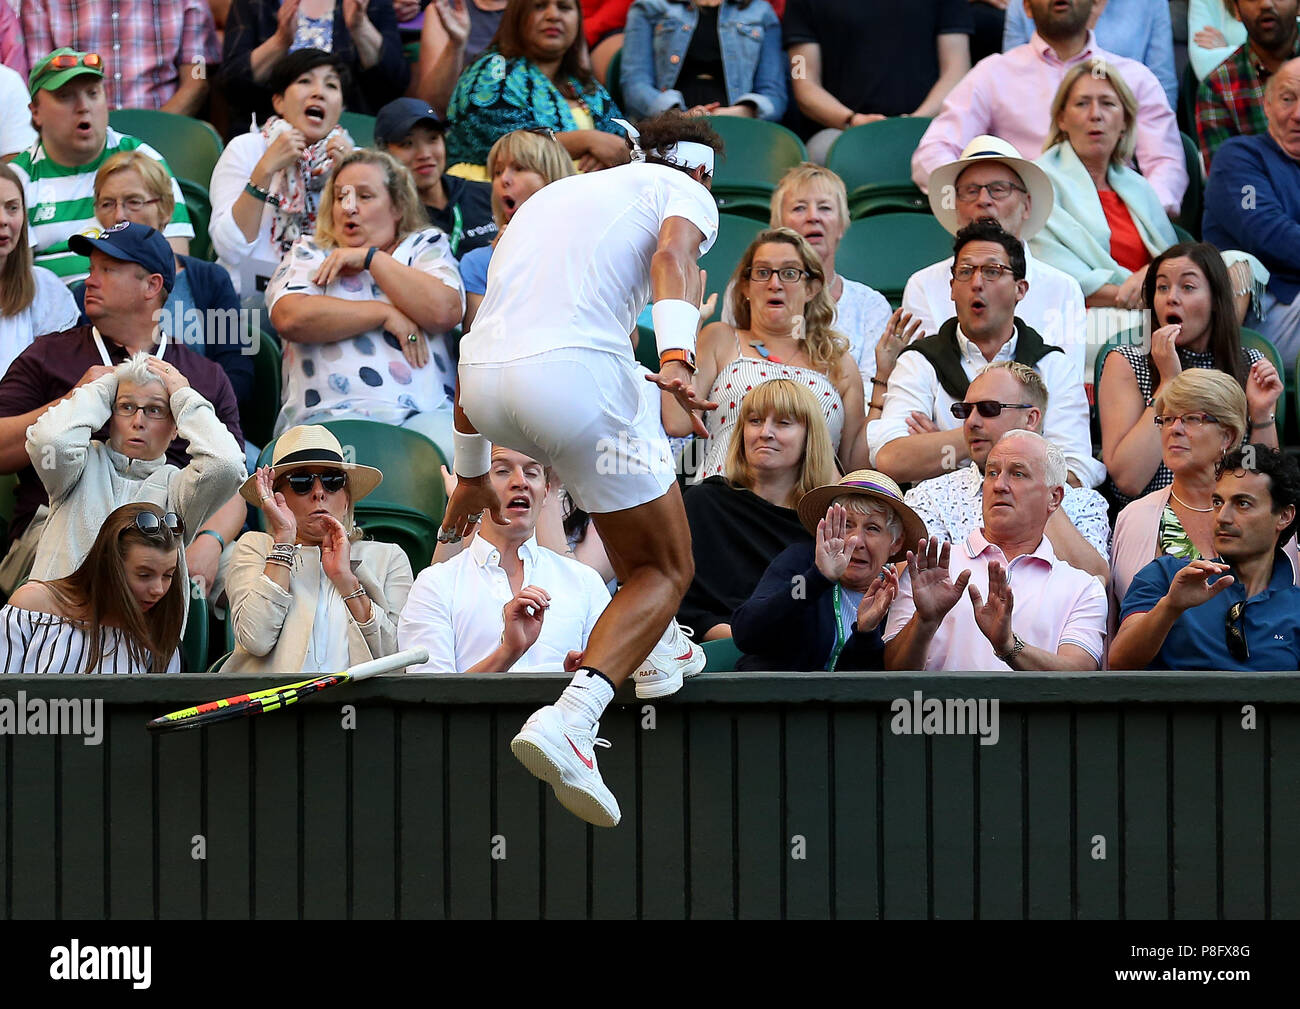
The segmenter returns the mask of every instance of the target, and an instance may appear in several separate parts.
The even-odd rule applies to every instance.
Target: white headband
[[[714,171],[715,153],[709,145],[688,141],[679,141],[666,147],[649,151],[643,151],[639,144],[640,132],[627,121],[615,118],[614,122],[623,127],[632,143],[631,161],[636,162],[644,161],[647,155],[658,157],[671,162],[676,166],[689,169],[704,166],[707,174],[712,175]]]

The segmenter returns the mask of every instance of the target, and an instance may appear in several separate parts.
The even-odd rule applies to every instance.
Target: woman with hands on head
[[[1102,435],[1102,460],[1106,464],[1111,495],[1123,505],[1169,486],[1173,477],[1162,456],[1161,430],[1155,426],[1156,399],[1169,391],[1169,384],[1187,369],[1212,368],[1232,377],[1245,393],[1248,440],[1277,447],[1276,404],[1285,386],[1276,369],[1258,350],[1243,350],[1229,275],[1217,250],[1205,243],[1182,243],[1168,249],[1154,260],[1148,270],[1142,297],[1151,310],[1153,331],[1149,353],[1141,347],[1118,347],[1105,358],[1097,395]]]
[[[389,154],[360,149],[344,158],[325,188],[315,237],[299,239],[277,270],[266,293],[272,321],[284,341],[284,400],[276,430],[327,419],[366,419],[415,429],[435,442],[446,457],[452,457],[452,401],[456,377],[445,335],[462,319],[464,301],[459,272],[445,233],[427,226],[410,173]]]
[[[731,623],[734,641],[744,654],[737,668],[757,670],[864,670],[884,668],[881,628],[900,587],[892,565],[905,558],[905,544],[926,537],[925,523],[904,503],[898,485],[883,473],[861,469],[803,496],[798,507],[800,521],[815,537],[814,542],[791,546],[772,561],[752,596],[734,612]]]
[[[397,620],[413,581],[407,555],[396,545],[363,540],[353,518],[353,506],[382,482],[382,473],[373,467],[344,462],[342,447],[328,428],[302,425],[286,432],[276,443],[272,466],[259,468],[241,487],[240,494],[263,509],[267,532],[246,532],[236,544],[227,583],[236,649],[222,670],[230,672],[334,671],[397,651]]]

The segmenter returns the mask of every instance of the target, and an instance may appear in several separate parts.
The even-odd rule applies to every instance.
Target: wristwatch
[[[1024,649],[1025,643],[1013,630],[1013,643],[1011,649],[1004,653],[994,652],[995,658],[1002,662],[1007,663]]]
[[[696,356],[693,351],[684,349],[669,349],[660,354],[660,367],[670,361],[679,361],[685,365],[693,374],[696,370]]]

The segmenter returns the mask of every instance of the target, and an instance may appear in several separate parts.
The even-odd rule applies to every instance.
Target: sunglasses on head
[[[94,69],[103,69],[104,64],[101,55],[92,52],[79,56],[75,54],[61,54],[52,58],[47,65],[45,69],[68,69],[79,65]]]
[[[293,492],[301,497],[311,493],[315,482],[319,480],[323,489],[331,493],[341,491],[347,484],[347,475],[342,472],[332,471],[325,473],[314,473],[296,472],[286,475],[285,479]]]
[[[174,536],[182,537],[184,533],[184,525],[183,520],[176,512],[166,512],[161,517],[152,512],[142,511],[135,516],[135,525],[137,529],[148,535],[157,535],[163,526]]]
[[[1005,403],[989,400],[972,402],[956,402],[952,404],[951,411],[954,417],[964,420],[977,410],[981,417],[988,418],[998,417],[1004,409],[1030,409],[1034,407],[1030,404],[1019,404]]]

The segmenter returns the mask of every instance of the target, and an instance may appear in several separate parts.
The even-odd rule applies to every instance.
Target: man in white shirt
[[[433,673],[574,670],[570,660],[580,659],[591,630],[611,598],[596,570],[538,545],[535,527],[547,494],[547,473],[543,463],[500,445],[494,447],[488,479],[499,500],[504,525],[484,521],[468,547],[455,556],[427,568],[417,577],[398,621],[399,648],[427,647],[430,659],[424,664],[407,671]]]
[[[951,288],[957,316],[945,322],[936,334],[913,342],[904,349],[888,381],[881,418],[868,423],[867,436],[873,466],[901,483],[931,479],[966,463],[966,443],[951,405],[964,399],[971,380],[989,361],[1015,359],[1038,370],[1048,390],[1049,400],[1043,424],[1044,435],[1064,452],[1073,484],[1094,487],[1105,477],[1105,467],[1092,456],[1089,413],[1081,376],[1061,348],[1045,344],[1037,332],[1015,317],[1016,306],[1027,293],[1023,244],[992,221],[977,221],[957,233]]]
[[[1048,343],[1063,348],[1086,381],[1086,308],[1079,282],[1059,269],[1034,259],[1027,242],[1044,226],[1053,208],[1054,196],[1051,181],[1040,167],[1020,157],[1013,146],[998,137],[984,135],[971,140],[959,159],[936,168],[930,175],[929,200],[935,219],[952,234],[976,220],[994,220],[1023,243],[1028,291],[1015,312]],[[923,333],[931,334],[956,314],[950,287],[953,261],[951,257],[913,273],[903,293],[902,309],[920,321]]]
[[[487,480],[489,439],[551,465],[576,504],[592,516],[621,587],[590,635],[583,665],[556,703],[535,711],[512,742],[512,752],[534,775],[551,784],[561,804],[589,823],[614,827],[622,814],[597,770],[594,752],[597,724],[618,686],[635,674],[638,696],[665,696],[705,665],[703,653],[672,620],[693,577],[690,533],[657,398],[637,365],[629,335],[651,295],[661,372],[649,377],[691,416],[697,433],[707,433],[697,411],[717,407],[696,395],[691,385],[702,288],[698,260],[716,238],[719,217],[708,187],[722,141],[703,119],[667,112],[643,123],[630,165],[560,180],[539,191],[519,210],[493,252],[484,301],[461,347],[455,422],[457,486],[449,502],[440,538],[463,536],[485,510],[497,513],[500,505]]]
[[[963,402],[954,405],[954,411],[965,414],[962,429],[971,465],[920,483],[906,493],[905,502],[922,518],[930,534],[958,545],[981,526],[984,471],[988,454],[1006,432],[1019,429],[1040,432],[1049,396],[1039,372],[1016,361],[1001,360],[985,366],[971,382]],[[1108,547],[1110,532],[1107,501],[1096,490],[1065,485],[1061,506],[1052,513],[1044,530],[1058,558],[1105,581],[1109,578]]]

